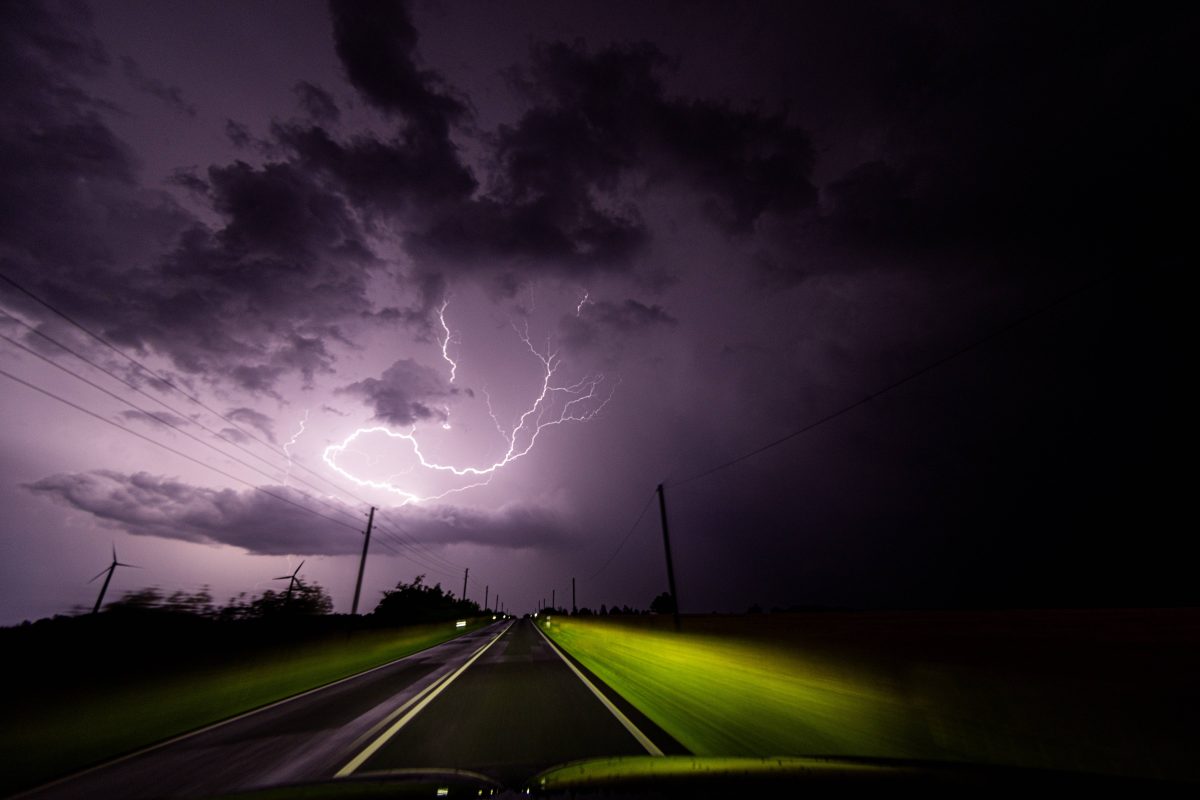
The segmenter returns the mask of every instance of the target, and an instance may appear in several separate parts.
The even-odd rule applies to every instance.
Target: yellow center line
[[[404,714],[385,731],[336,773],[334,777],[347,777],[360,767],[446,688],[503,635],[507,632],[513,623],[510,623],[492,639],[480,648],[461,666],[447,677],[431,684],[392,713],[389,718],[399,714]]]
[[[569,660],[559,648],[535,623],[535,627],[539,633],[572,671],[620,723],[643,747],[652,756],[664,756],[663,752],[618,708]]]

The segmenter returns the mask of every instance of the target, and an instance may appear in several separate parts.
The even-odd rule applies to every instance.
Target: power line
[[[0,369],[1,375],[97,419],[107,424],[177,455],[282,502],[288,504],[338,525],[361,533],[357,527],[321,513],[245,480],[156,440],[122,425],[50,391]]]
[[[617,547],[601,567],[585,579],[589,581],[594,579],[600,575],[611,563],[629,540],[644,516],[647,510],[656,496],[656,492],[652,492],[648,497],[644,505],[626,534]]]
[[[72,355],[96,369],[106,374],[136,392],[150,399],[184,419],[188,418],[185,412],[146,391],[84,355],[26,322],[1,310],[5,317],[18,323],[34,334]],[[220,433],[195,420],[190,421],[207,432],[237,448],[270,467],[277,469],[283,468],[244,447]],[[9,338],[4,338],[45,361],[46,357],[31,350]]]
[[[405,553],[398,553],[398,555],[402,555],[415,563],[419,566],[449,577],[453,577],[457,575],[457,571],[451,571],[443,567],[432,564],[422,559],[419,553],[414,551],[412,547],[398,538],[386,531],[382,531],[381,535],[389,539],[405,550]]]
[[[434,552],[421,542],[405,532],[402,526],[397,523],[395,529],[384,527],[400,537],[407,540],[414,546],[426,553],[431,558],[441,562],[453,568],[457,571],[461,571],[465,566]]]
[[[185,412],[144,390],[58,340],[17,317],[0,310],[4,316],[23,326],[34,334],[51,343],[136,392],[152,400],[182,418],[186,419],[211,435],[232,446],[272,468],[289,473],[283,466],[269,461],[221,433],[210,428],[198,420],[188,418]],[[66,369],[55,362],[8,337],[4,336],[7,341],[60,369]],[[150,412],[131,403],[94,384],[90,384],[143,412],[160,422],[165,422]],[[326,479],[331,486],[365,505],[370,505],[367,501],[352,495]],[[322,491],[318,486],[302,478],[291,476],[295,480],[318,492]],[[65,370],[81,380],[88,381],[72,371]],[[254,470],[274,481],[274,476],[267,475],[259,470]],[[218,450],[229,458],[236,458]],[[313,498],[318,503],[324,502]],[[295,460],[289,456],[289,461]]]
[[[960,357],[1034,319],[1050,311],[1108,279],[1104,276],[1076,288],[1029,312],[1001,327],[875,391],[857,401],[828,414],[817,420],[763,445],[727,461],[667,485],[673,489],[703,478],[753,457],[836,419],[899,387],[916,379]]]
[[[168,387],[202,408],[208,411],[232,426],[236,430],[275,453],[274,447],[238,425],[234,421],[178,387],[165,376],[152,369],[56,307],[23,286],[5,273],[0,272],[0,278],[22,293],[144,371]],[[299,463],[300,468],[312,475],[361,502],[366,502],[343,489],[326,477]]]
[[[6,335],[0,333],[0,338],[84,383],[146,415],[155,421],[176,431],[221,455],[270,480],[275,480],[273,476],[203,440],[168,420],[158,417],[150,411],[82,376],[70,369],[10,338]],[[354,519],[353,512],[296,489],[295,491],[310,500]]]

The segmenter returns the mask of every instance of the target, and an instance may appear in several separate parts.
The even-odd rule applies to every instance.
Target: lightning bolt
[[[526,321],[520,330],[512,323],[513,330],[542,367],[539,393],[509,431],[504,428],[494,412],[489,395],[483,392],[489,413],[505,446],[505,452],[491,463],[477,466],[456,466],[430,460],[423,451],[414,426],[406,432],[378,426],[357,429],[339,444],[328,445],[323,454],[323,460],[331,469],[357,485],[387,491],[401,497],[401,506],[416,502],[441,499],[451,494],[486,485],[498,470],[528,454],[534,447],[542,430],[569,422],[587,421],[599,414],[612,398],[620,379],[610,382],[603,373],[586,376],[572,384],[557,384],[554,379],[563,362],[558,350],[552,350],[548,342],[544,353],[534,345]],[[472,479],[471,483],[449,489],[437,495],[423,496],[385,481],[366,479],[354,475],[338,464],[338,457],[362,437],[377,434],[405,443],[422,468],[430,472]]]
[[[577,317],[581,315],[582,309],[584,305],[590,303],[589,296],[589,292],[585,289],[583,296],[579,301],[577,305],[576,312]]]
[[[309,417],[310,409],[306,409],[298,429],[287,442],[281,446],[288,460],[288,465],[285,474],[285,479],[284,483],[285,487],[290,477],[290,472],[292,465],[292,459],[289,448],[295,444],[299,436],[303,434],[305,430],[305,426]]]
[[[449,301],[447,298],[439,310],[439,320],[445,333],[445,337],[441,343],[442,358],[450,365],[450,375],[449,382],[454,383],[456,375],[457,363],[449,356],[448,347],[452,340],[451,332],[445,319],[445,311],[448,306]]]

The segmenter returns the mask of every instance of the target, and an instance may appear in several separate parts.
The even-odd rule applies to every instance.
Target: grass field
[[[1195,677],[1200,663],[1200,611],[849,613],[685,617],[683,633],[674,633],[669,617],[631,617],[602,620],[556,617],[541,626],[562,647],[695,754],[729,756],[863,755],[995,763],[1200,781],[1195,758],[1200,739],[1183,709],[1200,707]]]
[[[450,639],[486,624],[482,620],[459,630],[453,622],[401,629],[365,631],[258,655],[236,663],[194,671],[179,671],[129,685],[120,685],[61,702],[50,691],[37,703],[24,702],[15,715],[7,713],[0,740],[0,796],[56,777],[394,660]]]

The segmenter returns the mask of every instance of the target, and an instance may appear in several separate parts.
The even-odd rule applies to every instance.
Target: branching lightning
[[[445,311],[450,301],[447,298],[439,310],[439,320],[444,330],[445,336],[441,343],[441,350],[443,359],[450,365],[450,373],[449,382],[454,383],[456,376],[457,364],[450,356],[448,352],[448,347],[452,340],[451,332],[445,319]]]
[[[308,420],[310,409],[306,409],[298,429],[287,442],[282,445],[282,448],[288,461],[288,465],[285,474],[285,479],[284,484],[286,487],[290,476],[290,472],[292,465],[292,459],[289,448],[294,446],[300,435],[304,433],[306,424]]]
[[[579,301],[576,308],[576,317],[579,317],[581,315],[583,306],[587,304],[591,303],[589,296],[589,292],[585,290],[582,297]]]
[[[599,414],[611,399],[619,382],[610,380],[602,373],[586,376],[572,384],[556,384],[554,378],[563,362],[560,355],[548,342],[544,352],[533,344],[526,321],[521,329],[511,324],[518,337],[541,365],[540,389],[533,401],[509,430],[502,425],[493,408],[490,395],[483,389],[488,412],[505,447],[503,454],[491,463],[480,466],[459,466],[431,461],[423,451],[415,426],[406,431],[395,431],[383,426],[359,428],[340,443],[327,446],[322,458],[330,468],[357,485],[388,491],[402,498],[400,505],[443,498],[451,494],[486,485],[498,470],[530,453],[543,429],[565,423],[587,421]],[[421,467],[429,472],[476,480],[435,495],[424,496],[391,483],[389,479],[402,473],[395,473],[382,481],[359,478],[337,463],[338,458],[362,437],[373,434],[379,434],[405,442]],[[448,303],[444,303],[438,314],[447,335],[443,345],[443,356],[452,366],[452,379],[457,365],[446,353],[446,344],[451,336],[443,316]]]

